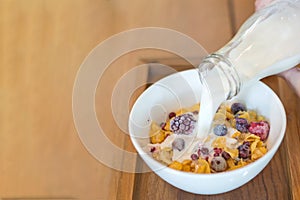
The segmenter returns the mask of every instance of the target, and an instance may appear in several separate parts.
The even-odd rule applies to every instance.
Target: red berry
[[[213,149],[215,153],[220,154],[222,152],[222,148],[215,148]]]
[[[198,156],[202,155],[201,154],[201,149],[198,149],[197,152]]]
[[[197,154],[192,154],[191,157],[192,160],[197,160],[199,158]]]
[[[268,138],[269,133],[270,129],[270,127],[269,123],[265,121],[260,121],[262,122],[251,122],[249,128],[248,128],[250,133],[254,134],[260,137],[261,140],[264,141]]]
[[[176,113],[175,112],[171,112],[170,114],[169,112],[169,119],[170,119],[176,116]]]
[[[157,149],[155,147],[151,147],[150,152],[152,153]]]

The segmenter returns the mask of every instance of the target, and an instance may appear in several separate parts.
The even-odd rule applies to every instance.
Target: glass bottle
[[[221,92],[224,96],[223,100],[227,100],[237,95],[242,88],[265,77],[279,73],[295,66],[300,62],[300,0],[276,0],[268,6],[256,12],[243,24],[238,32],[230,42],[218,51],[206,57],[199,66],[200,79],[209,89],[212,93]],[[216,91],[216,85],[224,87]]]
[[[219,50],[203,59],[199,66],[199,73],[201,82],[204,86],[201,98],[201,107],[199,115],[199,130],[200,136],[205,136],[209,130],[214,113],[222,102],[231,99],[238,94],[240,90],[265,77],[279,73],[295,66],[300,62],[300,0],[275,0],[268,6],[256,12],[242,25],[240,29],[230,42]],[[207,120],[202,120],[204,118]]]

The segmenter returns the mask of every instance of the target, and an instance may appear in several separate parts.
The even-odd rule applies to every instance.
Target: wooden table
[[[253,11],[253,0],[192,0],[188,2],[177,0],[152,0],[152,6],[145,0],[120,1],[94,0],[0,0],[0,173],[0,199],[116,199],[269,199],[300,199],[299,167],[300,159],[298,154],[299,140],[300,101],[281,79],[273,77],[264,80],[279,95],[286,109],[288,121],[286,136],[278,152],[266,169],[249,183],[238,189],[225,194],[213,196],[205,196],[190,194],[177,189],[163,181],[153,173],[139,174],[121,172],[108,167],[93,157],[84,146],[79,138],[74,124],[72,112],[72,91],[77,72],[86,55],[98,44],[114,34],[136,27],[156,26],[174,29],[188,35],[204,46],[209,53],[224,45],[232,36],[240,25]],[[173,58],[173,54],[157,51],[145,50],[140,52],[133,52],[115,61],[100,82],[96,95],[96,112],[106,131],[108,138],[116,145],[127,151],[135,151],[128,137],[115,123],[110,109],[110,99],[114,86],[123,74],[149,58]],[[140,87],[132,97],[132,103],[145,87]],[[136,77],[147,78],[146,74]]]
[[[292,93],[285,82],[277,77],[273,76],[264,79],[263,82],[272,88],[278,95],[282,101],[286,110],[287,118],[287,128],[286,135],[278,151],[274,157],[264,170],[255,178],[243,186],[237,189],[224,194],[214,195],[197,195],[185,192],[178,189],[165,182],[161,179],[153,172],[149,173],[137,174],[135,175],[133,199],[197,199],[223,199],[294,199],[300,199],[300,173],[300,169],[296,166],[300,163],[300,158],[294,149],[299,143],[299,137],[300,131],[299,127],[300,123],[300,100],[296,95]],[[176,69],[189,66],[176,65]]]

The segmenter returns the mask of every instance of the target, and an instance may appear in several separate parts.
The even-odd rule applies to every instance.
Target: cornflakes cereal
[[[183,168],[183,164],[177,161],[173,161],[170,165],[169,163],[169,167],[177,170],[182,170]]]
[[[153,158],[173,169],[193,173],[215,173],[232,170],[242,167],[260,158],[267,153],[266,139],[269,133],[269,125],[265,117],[253,110],[247,110],[245,105],[239,103],[227,104],[223,103],[219,108],[214,117],[210,134],[206,138],[202,139],[196,137],[196,126],[200,104],[196,104],[188,108],[182,108],[170,113],[168,119],[162,122],[152,122],[149,133],[150,138],[149,151]]]

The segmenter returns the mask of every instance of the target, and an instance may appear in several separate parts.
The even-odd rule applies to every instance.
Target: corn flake
[[[219,136],[221,137],[217,137],[212,143],[212,146],[215,148],[225,148],[226,146],[226,138],[222,136]]]
[[[261,157],[265,154],[266,154],[267,150],[265,147],[261,147],[257,148],[254,150],[252,155],[251,156],[251,160],[256,160]]]
[[[237,158],[239,154],[239,153],[238,149],[234,149],[228,148],[226,146],[225,150],[228,154],[229,152],[229,154],[231,157],[232,158]]]
[[[203,159],[198,159],[198,164],[196,165],[195,172],[198,173],[209,173],[211,172],[210,169],[209,163],[205,160]]]
[[[226,118],[232,120],[230,119],[234,119],[234,115],[232,113],[228,112],[226,112]]]
[[[240,113],[239,118],[243,118],[247,120],[249,122],[250,121],[250,117],[248,112],[244,111],[238,113],[239,115]]]
[[[169,167],[176,170],[182,170],[183,168],[183,167],[182,163],[181,163],[177,161],[173,161],[170,165],[169,163]]]
[[[256,135],[252,134],[248,134],[247,136],[246,134],[245,141],[253,142],[257,140],[260,140],[260,137]]]
[[[232,135],[231,137],[234,138],[239,138],[241,134],[241,132],[237,131],[233,134]]]
[[[255,111],[251,110],[249,111],[248,111],[250,119],[249,122],[253,122],[257,121],[257,113]]]

